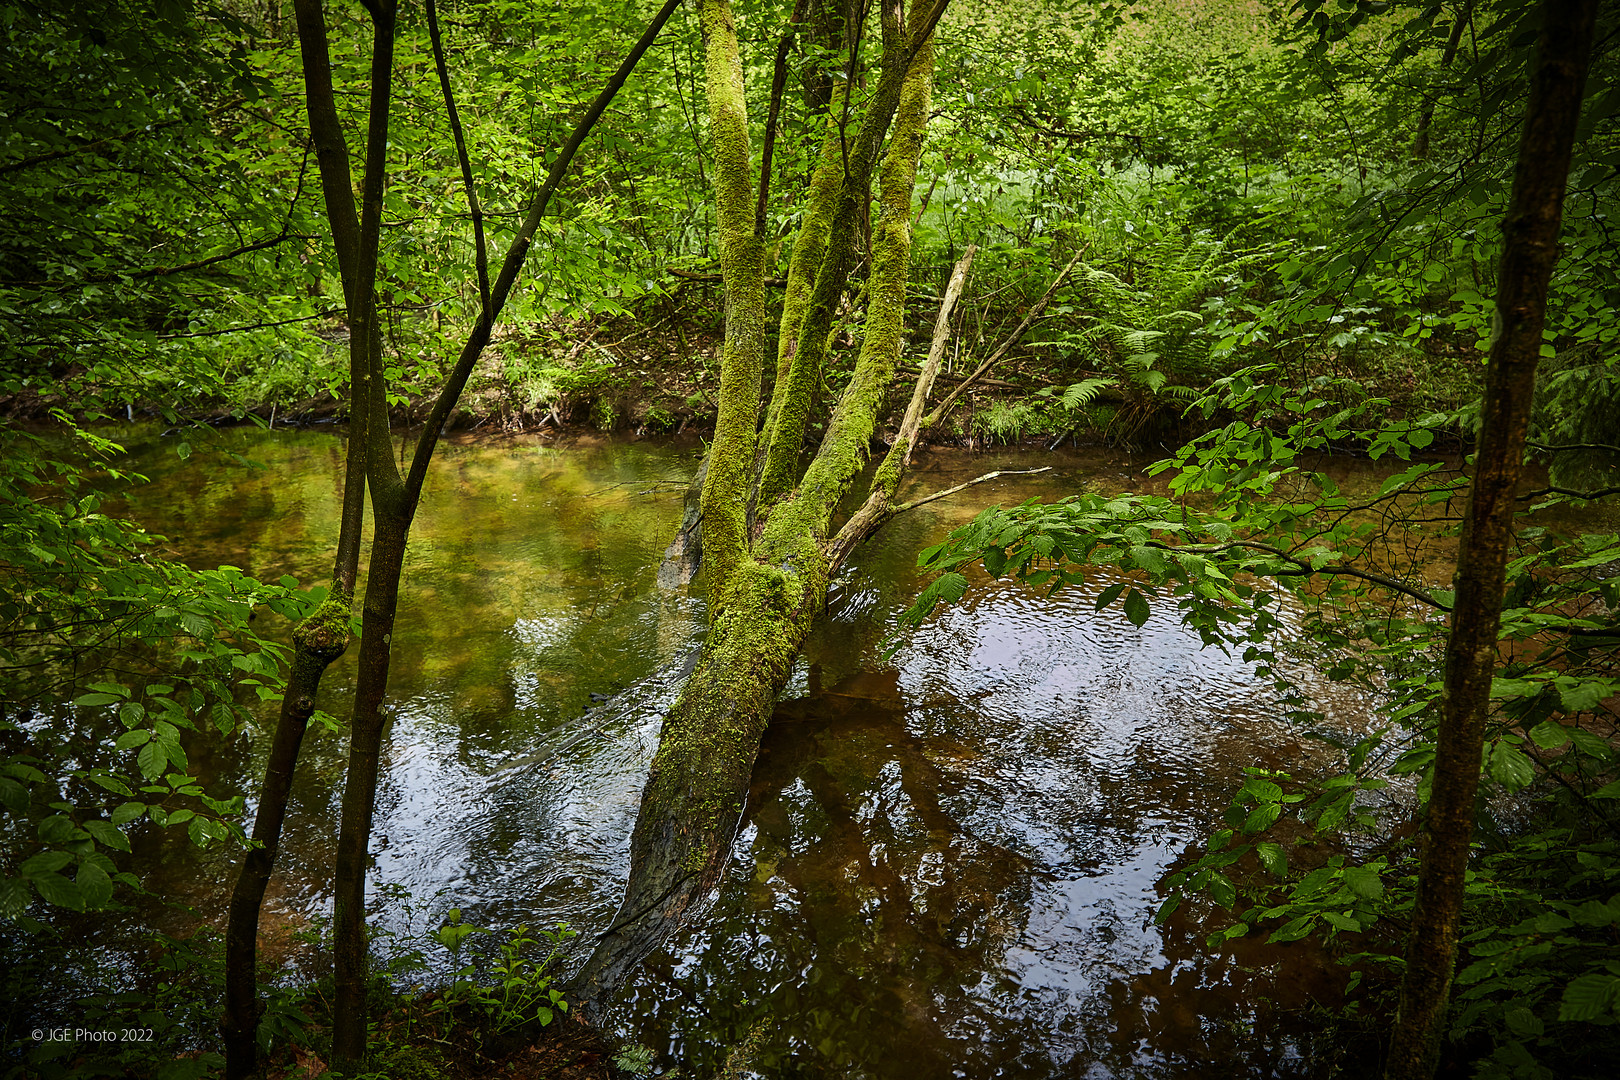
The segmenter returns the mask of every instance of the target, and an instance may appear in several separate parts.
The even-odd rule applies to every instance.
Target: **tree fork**
[[[1546,0],[1512,195],[1505,222],[1496,311],[1497,329],[1490,349],[1475,470],[1459,548],[1456,592],[1446,653],[1442,713],[1424,831],[1417,900],[1408,943],[1398,1014],[1385,1074],[1387,1080],[1427,1080],[1435,1074],[1454,970],[1484,737],[1520,475],[1542,337],[1549,280],[1556,261],[1563,200],[1594,32],[1598,0]]]
[[[760,739],[805,638],[825,601],[827,586],[844,553],[826,535],[840,497],[859,474],[881,401],[899,354],[910,249],[909,207],[932,79],[932,51],[912,48],[883,190],[886,195],[880,259],[875,260],[871,329],[850,383],[829,424],[829,432],[799,488],[776,505],[757,538],[730,570],[700,661],[665,720],[631,839],[631,872],[619,912],[574,982],[570,994],[589,1008],[674,930],[697,901],[718,881],[736,836]],[[736,462],[712,453],[710,469]]]
[[[773,421],[766,433],[766,458],[755,495],[757,506],[766,507],[790,489],[808,423],[810,402],[826,352],[835,309],[847,281],[860,210],[866,204],[872,169],[899,104],[903,84],[944,10],[944,5],[913,7],[910,27],[901,27],[898,6],[885,0],[879,5],[883,22],[884,56],[881,77],[859,127],[839,192],[825,253],[815,274],[815,283],[803,317],[785,387],[780,384],[773,398]]]
[[[331,594],[293,633],[294,654],[255,814],[252,849],[246,855],[230,900],[226,939],[226,1002],[221,1024],[228,1080],[241,1080],[254,1072],[257,1058],[256,1031],[261,1010],[257,997],[256,964],[258,931],[263,899],[273,872],[298,755],[324,672],[345,650],[363,532],[368,410],[364,399],[374,349],[380,357],[380,333],[359,333],[350,336],[350,426],[345,463],[343,499]],[[318,0],[297,0],[296,9],[309,122],[351,326],[375,327],[373,289],[360,281],[362,228],[352,192],[352,175],[347,146],[336,111],[323,6]],[[382,178],[370,169],[363,187],[380,201]]]

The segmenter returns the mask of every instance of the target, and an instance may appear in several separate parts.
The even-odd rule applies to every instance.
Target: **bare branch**
[[[970,244],[954,269],[939,310],[928,356],[915,385],[913,395],[903,419],[896,444],[903,448],[903,465],[909,465],[917,436],[923,420],[923,411],[942,364],[944,353],[950,334],[950,319],[952,311],[964,288],[967,275],[977,251],[976,245]]]
[[[963,380],[951,394],[923,420],[922,427],[931,427],[937,424],[947,413],[950,408],[974,382],[984,375],[1010,351],[1040,316],[1086,249],[1077,252],[1015,329],[967,379]]]
[[[999,470],[979,476],[963,483],[910,501],[892,508],[890,516],[914,509],[918,507],[956,494],[972,486],[1005,476],[1030,475],[1052,471],[1051,465],[1032,469],[1018,470]]]

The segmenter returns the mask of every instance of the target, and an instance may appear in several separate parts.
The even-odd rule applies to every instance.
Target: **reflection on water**
[[[1310,769],[1310,752],[1276,720],[1269,687],[1239,661],[1199,645],[1162,609],[1136,629],[1116,611],[1092,611],[1099,581],[1046,602],[988,581],[907,641],[887,666],[878,660],[895,615],[919,589],[914,553],[991,502],[1143,486],[1132,462],[1095,454],[1051,459],[1055,472],[986,486],[901,516],[844,574],[764,743],[735,857],[711,908],[622,989],[607,1022],[704,1073],[758,1029],[765,1072],[909,1077],[1004,1076],[1319,1075],[1308,1032],[1290,1026],[1282,1009],[1332,997],[1333,976],[1305,944],[1204,955],[1197,926],[1162,931],[1151,924],[1166,868],[1206,834],[1247,765]],[[445,445],[413,531],[394,653],[392,718],[377,817],[375,877],[485,925],[569,921],[587,937],[612,919],[640,786],[683,660],[702,636],[702,605],[655,587],[657,560],[680,518],[680,483],[696,463],[693,447],[594,442],[553,450],[528,439]],[[225,434],[227,448],[261,467],[222,460],[188,469],[149,447],[138,462],[156,481],[133,496],[128,509],[195,564],[231,563],[261,576],[321,580],[335,535],[341,443],[327,434],[238,432]],[[295,918],[325,906],[344,746],[341,735],[315,732],[301,772],[273,902]],[[926,454],[912,483],[919,493],[1022,462],[1018,455]],[[250,786],[259,764],[252,747],[219,747],[209,764],[224,783]],[[353,683],[352,652],[328,677],[322,705],[340,716]]]

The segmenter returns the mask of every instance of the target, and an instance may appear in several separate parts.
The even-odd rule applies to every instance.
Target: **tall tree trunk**
[[[899,5],[891,0],[881,0],[880,13],[884,46],[880,79],[853,138],[840,140],[839,153],[843,176],[834,205],[825,251],[814,271],[814,285],[798,328],[788,328],[786,303],[784,309],[784,340],[793,343],[794,349],[785,379],[773,394],[771,422],[765,434],[765,458],[754,500],[762,511],[788,491],[797,470],[815,388],[819,382],[837,304],[847,282],[863,208],[867,206],[872,173],[900,99],[912,49],[909,43],[923,41],[930,35],[944,6],[913,5],[911,29],[902,25]],[[853,88],[845,86],[845,105]]]
[[[587,1004],[596,1000],[673,931],[689,908],[714,885],[732,848],[761,736],[803,642],[824,603],[829,580],[854,544],[834,545],[828,529],[836,505],[864,466],[867,446],[900,352],[904,315],[903,298],[911,246],[909,210],[922,132],[928,116],[934,58],[928,40],[933,24],[923,12],[911,28],[915,49],[900,40],[892,45],[908,58],[883,182],[884,206],[874,263],[871,312],[863,350],[820,449],[798,487],[774,506],[753,542],[729,558],[723,592],[710,592],[715,614],[697,666],[665,721],[631,840],[631,872],[621,910],[574,983],[573,995]],[[711,39],[711,62],[728,62],[727,52],[714,53]],[[717,452],[711,459],[711,477],[724,460]]]
[[[1556,262],[1561,211],[1594,30],[1597,0],[1546,0],[1512,196],[1504,227],[1505,242],[1498,279],[1497,331],[1490,350],[1479,441],[1459,552],[1455,600],[1446,655],[1441,721],[1424,831],[1417,897],[1393,1042],[1385,1074],[1391,1080],[1427,1080],[1435,1072],[1452,981],[1492,677],[1497,659],[1497,641],[1505,577],[1514,530],[1515,502],[1541,344],[1549,279]]]
[[[387,687],[400,578],[408,537],[438,438],[485,346],[523,266],[534,235],[575,154],[680,2],[667,0],[578,123],[530,205],[487,300],[417,440],[408,472],[403,476],[395,462],[378,362],[369,399],[367,477],[371,489],[375,531],[363,610],[358,682],[351,731],[350,754],[342,805],[334,887],[335,1006],[332,1063],[343,1072],[357,1070],[364,1057],[367,1030],[365,890],[384,721],[381,710]],[[375,260],[376,233],[367,233],[362,213],[362,236]],[[387,102],[373,87],[373,111]],[[381,77],[374,58],[373,79]]]
[[[703,542],[711,609],[715,611],[748,547],[746,509],[753,457],[763,362],[765,311],[763,247],[751,198],[754,187],[742,68],[736,27],[729,0],[702,0],[700,14],[703,38],[721,265],[726,294],[724,342],[716,428],[702,500]]]
[[[364,1056],[366,955],[364,898],[369,838],[381,751],[382,713],[402,565],[410,527],[438,438],[522,270],[534,235],[576,152],[680,2],[667,0],[559,152],[530,205],[492,289],[488,282],[478,202],[443,59],[434,12],[428,13],[440,77],[475,224],[481,311],[418,439],[407,475],[395,463],[383,391],[380,326],[375,307],[375,280],[384,183],[396,5],[393,0],[368,1],[374,24],[366,167],[358,215],[354,204],[348,150],[337,118],[323,8],[319,0],[296,0],[307,100],[327,211],[342,276],[351,330],[351,408],[343,516],[332,597],[294,632],[295,656],[255,820],[254,841],[233,895],[227,942],[227,1007],[222,1025],[227,1049],[227,1075],[234,1079],[254,1072],[258,1011],[254,970],[259,911],[273,867],[296,758],[323,671],[344,649],[357,571],[365,490],[370,483],[375,525],[362,624],[360,667],[335,877],[337,980],[334,1062],[352,1071]]]
[[[283,696],[255,812],[252,838],[229,903],[226,939],[226,1000],[222,1026],[228,1080],[240,1080],[254,1073],[257,1055],[256,1032],[262,1009],[257,997],[256,966],[259,919],[278,851],[297,758],[325,670],[346,650],[363,530],[367,409],[364,397],[372,349],[380,349],[380,334],[350,333],[349,427],[340,528],[330,596],[293,633],[294,656]],[[351,327],[376,326],[374,291],[361,280],[361,221],[354,202],[349,154],[336,109],[324,12],[319,0],[298,0],[295,5],[305,86],[306,107]],[[374,178],[380,201],[382,177]]]

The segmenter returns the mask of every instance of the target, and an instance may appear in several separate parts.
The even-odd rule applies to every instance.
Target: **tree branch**
[[[923,428],[933,427],[945,416],[952,405],[979,379],[1004,357],[1040,316],[1086,249],[1082,248],[1074,256],[1054,280],[1045,293],[1031,308],[1024,319],[978,368],[957,386],[955,390],[921,422]]]
[[[923,505],[945,498],[984,482],[1006,476],[1030,475],[1052,471],[1051,465],[1032,469],[1016,470],[1000,470],[981,475],[970,480],[947,489],[941,490],[896,506],[891,509],[890,516],[911,510]]]
[[[474,231],[475,263],[480,293],[481,309],[487,311],[490,304],[490,293],[487,262],[487,250],[482,211],[477,195],[461,123],[449,78],[438,20],[435,0],[426,0],[426,11],[435,64],[461,170]]]
[[[1553,486],[1549,486],[1517,495],[1517,500],[1526,501],[1546,495],[1561,495],[1580,500],[1591,501],[1611,496],[1620,493],[1620,486],[1585,491]]]
[[[807,0],[796,0],[786,28],[779,40],[775,56],[770,102],[764,137],[755,224],[756,235],[763,237],[766,229],[767,209],[772,173],[772,164],[782,97],[786,82],[788,54],[792,45],[797,26],[804,18]]]
[[[441,432],[485,346],[525,262],[536,231],[575,154],[681,1],[667,0],[589,108],[554,161],[540,190],[536,193],[503,262],[502,268],[491,290],[490,301],[467,340],[444,387],[433,406],[414,451],[412,463],[405,483],[408,501],[412,507],[419,498],[429,464]]]

